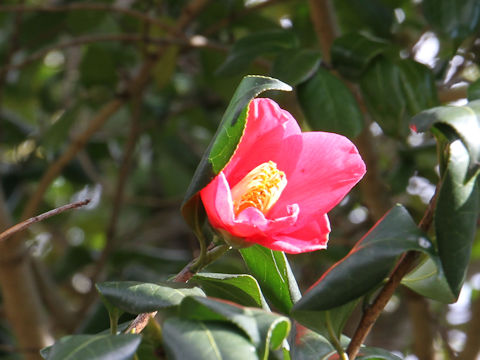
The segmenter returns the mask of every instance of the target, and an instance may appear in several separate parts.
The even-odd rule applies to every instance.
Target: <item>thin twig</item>
[[[59,12],[77,11],[81,10],[90,11],[94,11],[115,12],[136,18],[140,20],[157,26],[164,30],[169,31],[173,28],[158,19],[147,15],[143,12],[128,8],[121,7],[98,3],[73,3],[75,4],[50,6],[48,5],[35,6],[13,5],[4,5],[0,6],[0,12],[48,12],[52,13]]]
[[[42,214],[32,217],[17,224],[11,227],[5,231],[0,234],[0,242],[6,239],[19,232],[24,230],[33,224],[44,220],[48,218],[59,214],[66,211],[84,206],[88,204],[92,200],[88,199],[72,203],[59,207]]]

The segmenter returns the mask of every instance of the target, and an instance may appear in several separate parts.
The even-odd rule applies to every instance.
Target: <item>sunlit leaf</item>
[[[260,307],[268,310],[268,306],[264,298],[257,280],[253,276],[245,274],[230,274],[208,273],[201,273],[194,276],[191,281],[199,284],[209,297],[210,296],[232,301],[243,306],[251,306]]]
[[[185,196],[182,206],[182,213],[188,224],[193,225],[195,216],[201,213],[201,206],[198,200],[197,193],[211,181],[224,167],[228,162],[236,149],[243,134],[246,123],[247,107],[251,100],[262,92],[269,90],[277,90],[290,91],[292,87],[282,82],[272,78],[257,76],[247,76],[241,82],[231,100],[220,123],[217,131],[202,158],[196,170]]]
[[[241,249],[240,252],[250,272],[258,281],[266,298],[280,311],[284,313],[288,313],[295,302],[299,300],[301,296],[296,281],[284,252],[274,251],[258,245],[255,245],[250,247]]]

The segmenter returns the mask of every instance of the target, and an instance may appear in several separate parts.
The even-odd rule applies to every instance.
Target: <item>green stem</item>
[[[116,335],[118,331],[118,324],[119,314],[118,309],[112,309],[109,311],[110,327],[111,334]]]
[[[348,357],[343,348],[337,336],[336,335],[331,322],[330,313],[331,312],[327,311],[325,317],[326,315],[326,322],[327,328],[329,335],[329,339],[331,343],[334,347],[338,354],[340,359],[343,360],[348,360]]]

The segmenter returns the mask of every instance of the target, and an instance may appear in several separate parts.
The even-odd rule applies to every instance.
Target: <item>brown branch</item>
[[[13,235],[19,232],[24,230],[33,224],[44,220],[48,218],[59,214],[68,210],[78,208],[86,205],[91,201],[89,199],[84,200],[68,204],[54,209],[42,214],[32,217],[17,224],[11,227],[5,231],[0,234],[0,242],[4,241]]]
[[[347,349],[347,353],[350,359],[355,359],[359,351],[361,346],[378,318],[399,285],[402,279],[407,273],[411,271],[419,256],[419,252],[410,251],[403,255],[390,277],[373,302],[364,313]],[[418,226],[423,232],[427,232],[432,223],[436,201],[436,193],[430,203],[423,217]]]
[[[322,56],[325,62],[330,64],[331,60],[330,54],[331,46],[338,34],[338,31],[331,6],[330,0],[309,0],[310,14],[322,51]]]
[[[0,5],[0,12],[16,12],[20,13],[27,12],[48,12],[53,13],[57,12],[80,11],[95,11],[114,12],[119,13],[136,18],[137,19],[150,24],[155,25],[166,31],[172,31],[171,27],[163,22],[153,17],[151,17],[140,11],[106,4],[96,3],[73,3],[75,4],[51,6],[47,5],[35,6],[13,5]]]

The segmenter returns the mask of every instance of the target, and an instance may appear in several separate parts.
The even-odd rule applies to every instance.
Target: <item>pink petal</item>
[[[310,222],[312,217],[319,213],[324,214],[331,210],[350,190],[363,176],[366,170],[365,165],[356,148],[347,138],[337,134],[321,132],[308,132],[302,134],[302,148],[294,170],[286,172],[288,183],[279,200],[270,211],[270,216],[275,217],[283,216],[284,208],[291,203],[297,203],[301,210],[301,222],[296,224],[301,227],[304,221]]]
[[[317,219],[309,223],[293,232],[285,234],[278,234],[268,238],[258,238],[246,239],[253,242],[254,242],[271,249],[294,254],[324,249],[327,247],[328,237],[330,230],[328,215],[324,214]]]
[[[222,171],[218,176],[200,192],[201,198],[211,225],[215,228],[223,229],[236,237],[245,238],[270,236],[289,230],[295,225],[299,212],[298,205],[289,205],[286,211],[286,216],[273,219],[267,219],[262,212],[255,208],[251,207],[244,210],[235,218],[233,210],[233,204],[229,185]]]
[[[280,170],[285,171],[291,168],[293,169],[295,164],[291,161],[296,161],[297,155],[301,149],[301,131],[295,119],[286,111],[281,109],[274,101],[264,98],[257,98],[250,103],[247,122],[244,134],[233,157],[223,170],[228,181],[231,187],[238,183],[245,175],[257,166],[270,160],[275,162]]]

